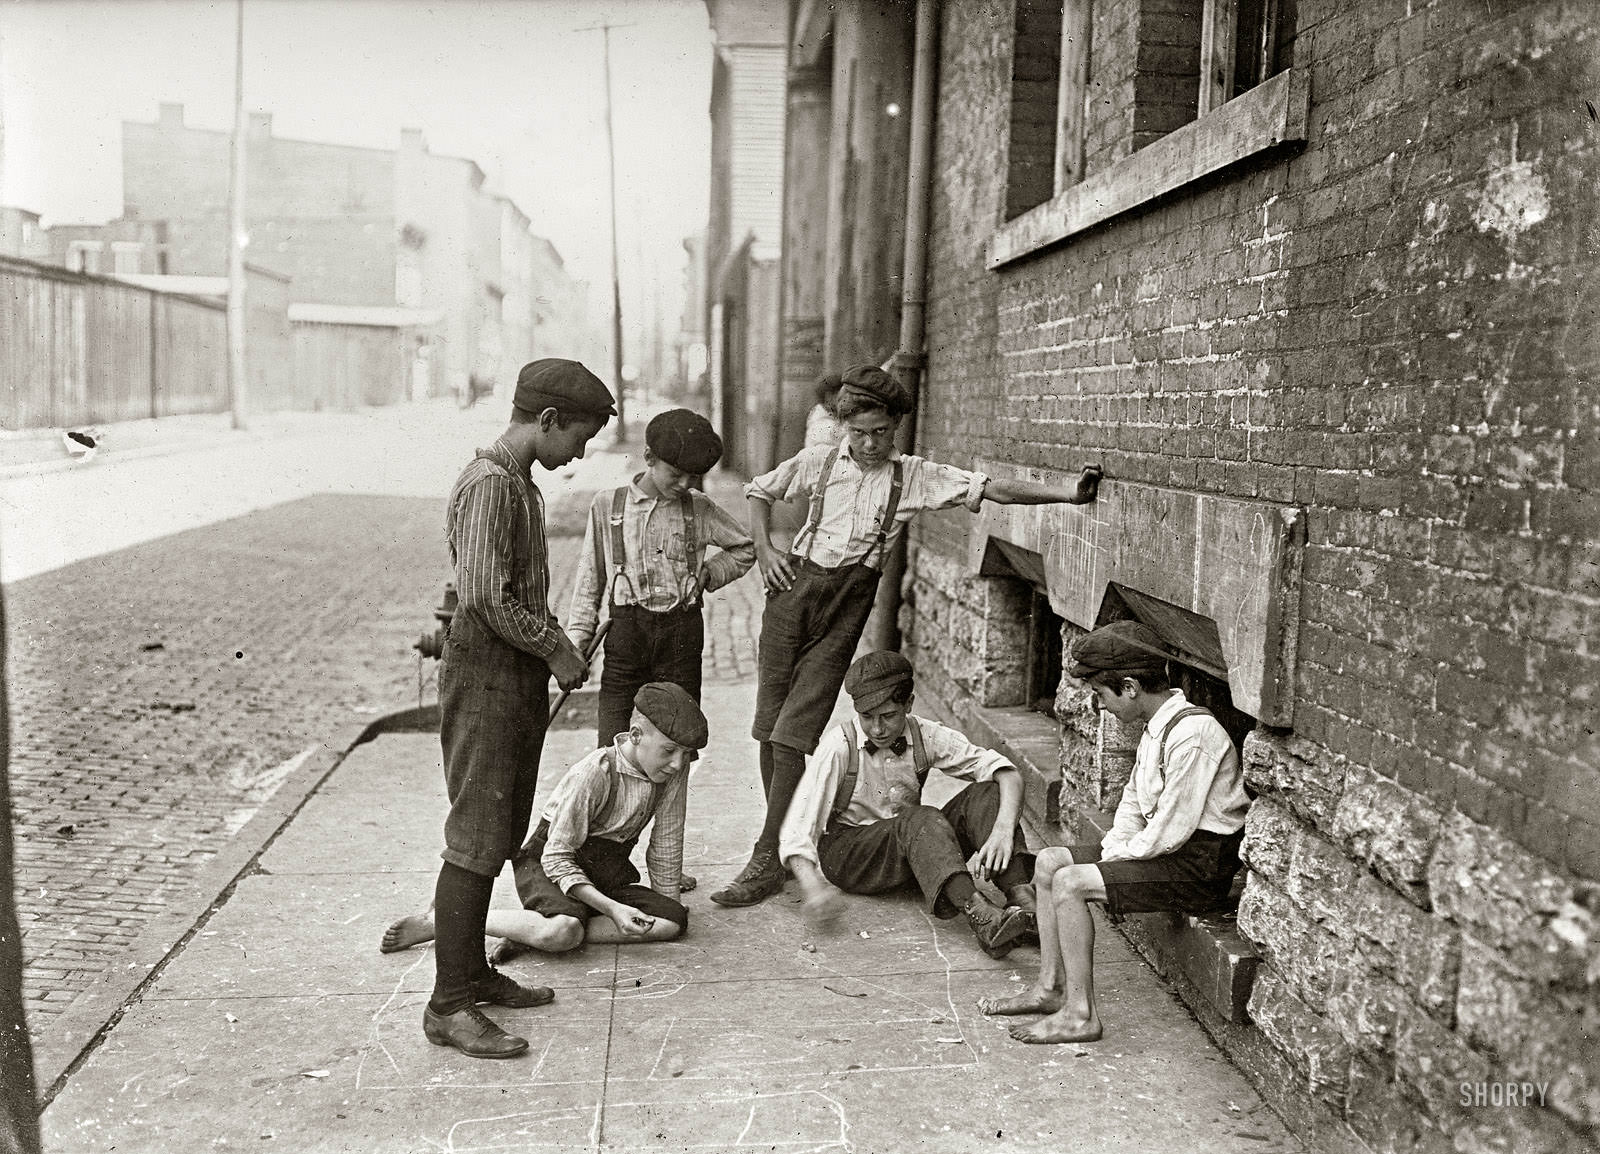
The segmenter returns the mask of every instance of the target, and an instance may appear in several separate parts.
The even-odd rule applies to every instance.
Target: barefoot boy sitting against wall
[[[1091,632],[1077,646],[1070,675],[1087,680],[1098,707],[1125,723],[1143,725],[1132,776],[1125,787],[1111,829],[1100,844],[1047,848],[1039,853],[1034,870],[1042,960],[1039,975],[1030,988],[1014,996],[982,998],[978,1004],[983,1013],[1001,1015],[1046,1014],[1040,1021],[1010,1030],[1015,1039],[1031,1043],[1087,1042],[1103,1036],[1093,988],[1094,925],[1087,902],[1103,902],[1113,915],[1149,911],[1207,912],[1225,902],[1235,872],[1247,805],[1238,753],[1222,725],[1205,709],[1191,705],[1169,682],[1166,651],[1155,631],[1137,621],[1118,621]]]
[[[630,728],[572,766],[552,792],[534,832],[513,863],[522,910],[492,909],[486,917],[485,932],[520,946],[554,952],[574,949],[585,941],[620,943],[671,940],[685,930],[689,911],[678,901],[690,756],[708,743],[708,722],[690,695],[678,684],[653,681],[637,691]],[[384,934],[380,949],[390,953],[433,939],[433,918],[426,912],[397,920]],[[646,858],[652,886],[644,887],[629,856],[645,826],[653,821]]]

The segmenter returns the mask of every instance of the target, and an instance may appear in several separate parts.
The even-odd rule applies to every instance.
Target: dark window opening
[[[1051,608],[1043,559],[1040,554],[992,537],[993,558],[997,563],[993,568],[985,567],[988,572],[1012,574],[1027,584],[1029,597],[1028,624],[1023,683],[1023,704],[1031,710],[1054,717],[1056,698],[1063,675],[1063,621]]]

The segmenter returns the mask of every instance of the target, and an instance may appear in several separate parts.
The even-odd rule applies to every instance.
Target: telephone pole
[[[618,246],[615,150],[612,109],[612,90],[609,46],[611,29],[632,26],[603,22],[577,30],[584,31],[601,30],[603,35],[603,62],[605,89],[605,118],[607,142],[611,249],[613,370],[617,410],[616,435],[618,441],[627,441],[626,413],[624,401],[622,324]]]
[[[244,429],[247,424],[246,411],[248,383],[245,345],[246,333],[244,248],[245,234],[246,125],[243,97],[244,0],[237,0],[234,119],[230,153],[231,163],[228,257],[228,285],[226,323],[228,354],[228,382],[233,429]]]

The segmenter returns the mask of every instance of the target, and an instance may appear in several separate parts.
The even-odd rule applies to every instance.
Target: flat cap
[[[1083,637],[1072,650],[1073,663],[1068,672],[1074,677],[1083,678],[1098,673],[1111,672],[1130,675],[1143,672],[1162,672],[1171,655],[1154,629],[1138,621],[1129,619],[1116,621],[1096,629]]]
[[[673,467],[693,475],[703,474],[715,466],[723,453],[723,443],[706,418],[688,409],[677,408],[662,412],[649,421],[645,434],[646,445],[655,456]]]
[[[678,745],[693,750],[703,749],[709,740],[708,721],[690,694],[675,682],[648,682],[640,688],[634,699],[635,709],[647,719],[666,737]]]
[[[851,399],[884,409],[892,416],[900,416],[910,411],[912,404],[907,390],[895,377],[876,365],[860,364],[846,369],[840,378],[839,403]]]
[[[615,399],[600,379],[577,361],[559,358],[545,358],[525,364],[519,373],[513,400],[514,407],[532,413],[553,407],[563,412],[609,416],[615,414]]]
[[[858,712],[874,709],[888,701],[899,686],[913,682],[913,669],[910,662],[898,651],[881,650],[869,653],[856,660],[847,670],[844,681],[844,689],[849,693]]]

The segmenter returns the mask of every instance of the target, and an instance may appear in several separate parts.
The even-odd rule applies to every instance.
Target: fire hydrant
[[[437,659],[442,657],[443,649],[449,626],[458,605],[458,597],[454,584],[446,582],[441,602],[434,610],[434,616],[439,624],[430,632],[423,632],[413,646],[422,656]]]

